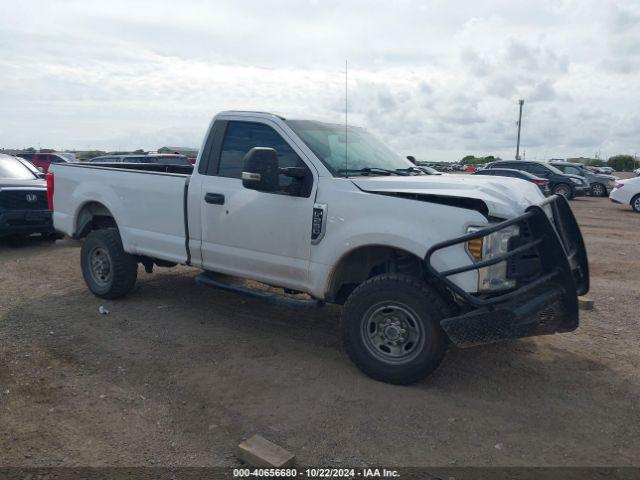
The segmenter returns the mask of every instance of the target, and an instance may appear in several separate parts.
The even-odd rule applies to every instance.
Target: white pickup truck
[[[342,332],[345,348],[355,364],[371,377],[393,383],[410,383],[425,377],[439,365],[450,342],[462,346],[574,330],[578,324],[577,296],[589,291],[588,264],[582,236],[566,200],[556,196],[545,198],[535,185],[516,179],[469,176],[429,176],[360,128],[303,120],[289,120],[273,114],[250,112],[222,112],[211,123],[194,167],[133,164],[55,164],[47,180],[55,228],[73,237],[85,238],[81,251],[81,269],[88,288],[97,296],[113,299],[127,294],[135,284],[139,263],[149,271],[155,266],[191,265],[206,271],[232,275],[311,295],[315,299],[342,305]]]

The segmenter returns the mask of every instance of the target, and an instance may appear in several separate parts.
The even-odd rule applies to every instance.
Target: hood
[[[489,215],[506,219],[522,214],[527,207],[541,202],[544,198],[538,187],[532,183],[520,179],[500,177],[461,175],[453,175],[433,176],[425,175],[423,176],[387,176],[365,177],[352,177],[351,180],[357,187],[366,192],[384,194],[403,194],[431,196],[445,198],[457,198],[481,200],[487,206]]]
[[[593,173],[593,176],[598,179],[605,180],[616,180],[617,178],[616,176],[604,174],[599,174]]]
[[[46,182],[40,179],[24,180],[0,178],[0,190],[3,188],[17,188],[37,188],[35,189],[46,188]]]
[[[587,186],[589,185],[589,183],[586,178],[578,175],[568,174],[563,174],[564,176],[579,180],[582,185]]]

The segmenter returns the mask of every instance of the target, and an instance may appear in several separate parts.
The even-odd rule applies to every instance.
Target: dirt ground
[[[440,369],[424,382],[406,388],[372,381],[353,366],[341,348],[337,308],[292,310],[195,284],[196,269],[159,269],[151,276],[141,271],[136,289],[127,299],[104,302],[86,290],[79,270],[79,243],[68,239],[49,244],[35,239],[22,248],[0,245],[0,466],[240,465],[233,452],[240,441],[257,432],[296,453],[299,465],[348,466],[488,466],[640,466],[640,259],[639,254],[640,215],[605,198],[583,198],[571,202],[585,235],[590,261],[595,310],[584,312],[577,332],[462,350],[451,349]],[[97,313],[101,304],[111,311],[107,316]]]

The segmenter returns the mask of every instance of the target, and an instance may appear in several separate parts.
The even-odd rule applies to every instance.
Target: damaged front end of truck
[[[522,215],[481,228],[472,229],[465,235],[435,244],[426,253],[424,263],[429,274],[450,291],[460,308],[456,316],[443,319],[440,324],[453,343],[460,347],[465,347],[510,339],[572,331],[579,325],[578,295],[584,295],[589,289],[589,276],[587,256],[582,235],[567,200],[559,196],[551,196],[538,204],[529,206]],[[499,292],[483,293],[481,288],[478,293],[469,293],[451,280],[451,276],[471,271],[478,271],[479,283],[492,281],[491,269],[502,268],[502,281],[509,282]],[[471,264],[445,270],[435,268],[431,260],[435,253],[463,243],[472,260]]]

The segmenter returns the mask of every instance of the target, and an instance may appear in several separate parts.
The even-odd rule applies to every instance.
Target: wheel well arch
[[[76,216],[75,229],[75,238],[81,238],[86,237],[91,231],[102,228],[117,227],[117,224],[115,218],[108,208],[101,203],[96,201],[89,201],[81,206]]]
[[[326,297],[331,303],[343,304],[351,292],[360,284],[373,276],[385,273],[400,273],[424,279],[426,272],[422,258],[404,249],[385,245],[367,245],[358,247],[346,253],[341,257],[332,271]]]

